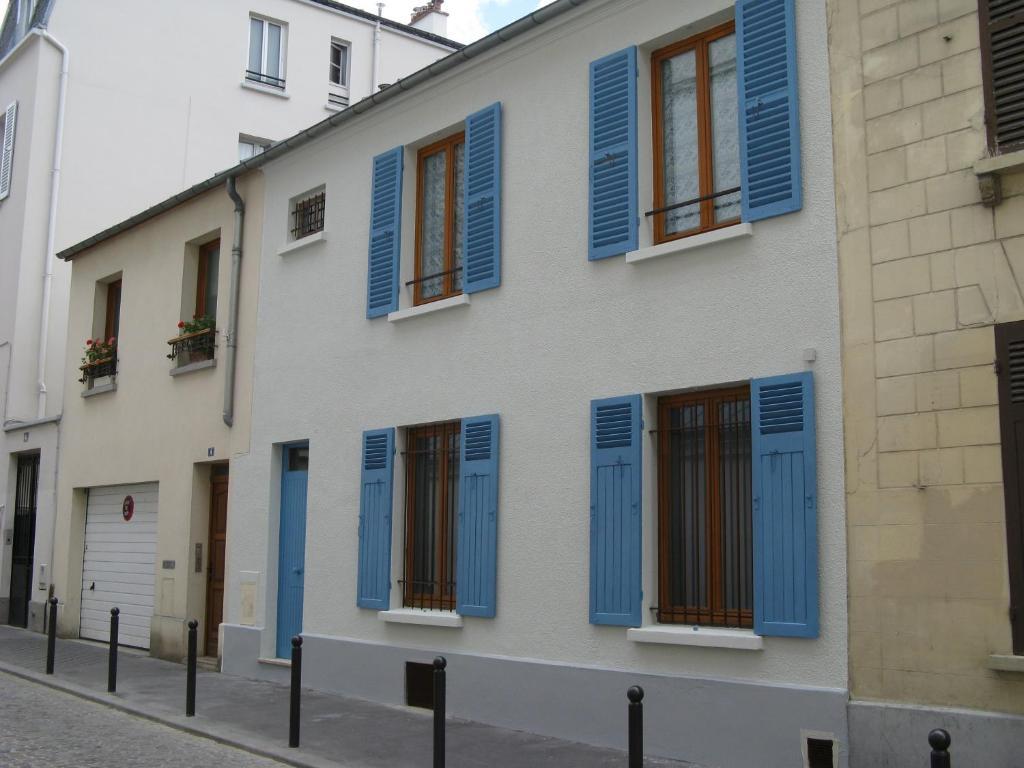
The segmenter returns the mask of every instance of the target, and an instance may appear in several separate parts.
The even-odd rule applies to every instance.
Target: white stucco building
[[[306,684],[392,704],[412,703],[424,664],[440,651],[448,657],[449,710],[453,715],[599,744],[624,745],[625,688],[637,682],[646,687],[648,752],[715,766],[788,766],[846,760],[847,634],[840,359],[826,14],[820,2],[754,1],[560,0],[461,53],[342,115],[332,129],[267,158],[250,454],[232,458],[223,658],[225,672],[280,679],[292,634],[303,633]],[[323,189],[327,203],[323,231],[292,235],[294,205]]]
[[[63,398],[80,396],[63,388],[68,326],[69,270],[53,254],[253,154],[459,47],[436,33],[441,14],[431,13],[413,28],[330,0],[299,0],[142,2],[119,0],[85,3],[62,0],[12,0],[0,31],[0,130],[3,143],[0,188],[0,399],[3,445],[0,469],[0,620],[42,627],[41,605],[50,592],[59,429]],[[79,347],[93,330],[73,329],[72,346]]]

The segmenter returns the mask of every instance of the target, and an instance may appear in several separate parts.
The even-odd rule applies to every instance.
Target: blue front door
[[[302,620],[304,581],[304,559],[308,466],[308,445],[290,445],[283,448],[280,516],[277,614],[277,656],[281,658],[291,658],[291,638],[302,632]]]

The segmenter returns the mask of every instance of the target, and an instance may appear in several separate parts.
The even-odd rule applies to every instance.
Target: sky
[[[444,9],[449,15],[447,36],[460,42],[469,43],[553,1],[549,0],[445,0]],[[385,0],[384,16],[402,22],[408,22],[412,13],[412,8],[425,4],[426,0]],[[376,0],[341,0],[353,5],[376,13]],[[0,0],[0,21],[6,11],[9,0]]]

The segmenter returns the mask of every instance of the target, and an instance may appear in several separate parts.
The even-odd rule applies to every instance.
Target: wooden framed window
[[[654,240],[659,243],[738,223],[741,213],[736,41],[734,23],[730,21],[701,34],[656,51],[652,55],[652,88],[654,167]]]
[[[659,622],[751,628],[753,624],[753,563],[750,387],[745,387],[699,392],[659,398],[658,408],[658,494],[659,602],[656,615]]]
[[[990,153],[995,154],[1024,149],[1024,99],[1021,94],[1024,87],[1024,0],[979,0],[979,18],[983,80],[987,131]]]
[[[220,240],[218,239],[199,247],[196,295],[195,318],[207,317],[216,318],[217,307]]]
[[[408,429],[406,458],[406,488],[405,575],[403,581],[403,604],[408,607],[454,610],[456,598],[456,558],[461,422],[455,421]]]
[[[421,149],[418,153],[415,274],[414,304],[421,304],[461,294],[463,281],[462,269],[463,249],[462,225],[464,212],[463,178],[465,139],[461,132]]]
[[[1010,589],[1010,616],[1013,654],[1024,655],[1024,321],[995,325],[996,358],[998,369],[998,394],[1007,542],[1008,566]]]
[[[348,86],[348,53],[349,49],[347,44],[335,38],[332,38],[330,51],[329,82],[334,85],[344,86]]]
[[[117,339],[119,335],[119,318],[121,302],[121,295],[122,283],[121,278],[107,284],[106,306],[104,325],[104,341],[108,341],[112,338]]]

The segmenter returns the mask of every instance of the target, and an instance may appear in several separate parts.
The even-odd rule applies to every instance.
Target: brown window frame
[[[1015,378],[1011,358],[1011,346],[1019,355],[1024,336],[1024,321],[995,324],[994,330],[998,376],[998,409],[1000,425],[1001,453],[1010,600],[1009,613],[1011,628],[1012,650],[1015,655],[1024,655],[1024,480],[1019,471],[1024,458],[1018,454],[1024,447],[1018,449],[1020,429],[1024,423],[1024,401],[1013,401],[1014,390],[1020,391],[1019,367]]]
[[[719,491],[719,416],[717,407],[720,403],[745,399],[749,404],[751,393],[749,385],[663,396],[658,399],[658,543],[658,603],[656,616],[658,623],[681,623],[720,627],[753,628],[753,593],[751,588],[751,610],[730,610],[725,608],[722,545],[722,509]],[[669,487],[671,474],[669,440],[672,430],[669,419],[670,410],[694,403],[704,404],[704,485],[705,489],[707,546],[705,552],[707,570],[704,577],[708,586],[708,606],[674,605],[671,599],[670,579],[677,568],[690,567],[687,563],[672,563],[670,547],[670,509]],[[753,557],[752,529],[749,544],[750,556],[745,575],[752,581]],[[752,523],[752,508],[749,514]]]
[[[450,421],[407,428],[406,461],[406,506],[403,593],[403,607],[455,610],[456,604],[457,536],[458,504],[450,503],[448,480],[452,455],[459,451],[450,449],[452,435],[459,435],[461,444],[461,421]],[[440,484],[437,514],[434,524],[434,549],[435,575],[429,594],[424,590],[416,591],[415,555],[418,542],[416,536],[416,438],[426,436],[438,437],[436,480]],[[449,569],[448,557],[449,545],[453,552]],[[457,494],[458,480],[456,476],[454,483]]]
[[[106,342],[112,337],[116,339],[119,333],[119,319],[121,300],[122,284],[122,280],[119,278],[107,284],[105,317],[104,320],[104,334],[103,341]]]
[[[664,154],[663,96],[660,68],[661,62],[691,50],[695,52],[697,91],[698,191],[701,198],[714,194],[713,133],[710,86],[709,44],[735,33],[735,23],[731,20],[711,29],[654,51],[651,56],[651,72],[654,180],[654,211],[682,201],[665,201],[663,160]],[[654,214],[654,244],[668,242],[734,225],[741,221],[741,217],[714,222],[714,198],[707,198],[700,202],[700,226],[674,234],[666,234],[666,211]]]
[[[1010,27],[1024,24],[1024,10],[1000,19],[993,23],[990,16],[989,7],[991,0],[978,0],[979,30],[986,130],[989,153],[993,155],[1003,154],[1024,149],[1024,138],[1000,144],[998,134],[998,120],[992,57],[992,32],[1000,32]],[[1024,54],[1020,61],[1024,64]]]
[[[196,291],[195,318],[202,318],[207,315],[206,296],[209,278],[209,262],[210,254],[215,248],[219,254],[220,246],[220,239],[218,238],[199,247]]]
[[[417,154],[417,187],[415,247],[414,306],[441,300],[462,294],[463,290],[454,288],[455,202],[455,152],[457,145],[465,143],[465,134],[463,130],[420,149]],[[424,171],[427,158],[447,149],[445,197],[445,233],[444,244],[445,256],[443,272],[439,275],[442,279],[442,290],[438,296],[423,297],[422,286],[425,281],[431,279],[432,275],[424,275],[422,265],[422,237],[424,206]]]

